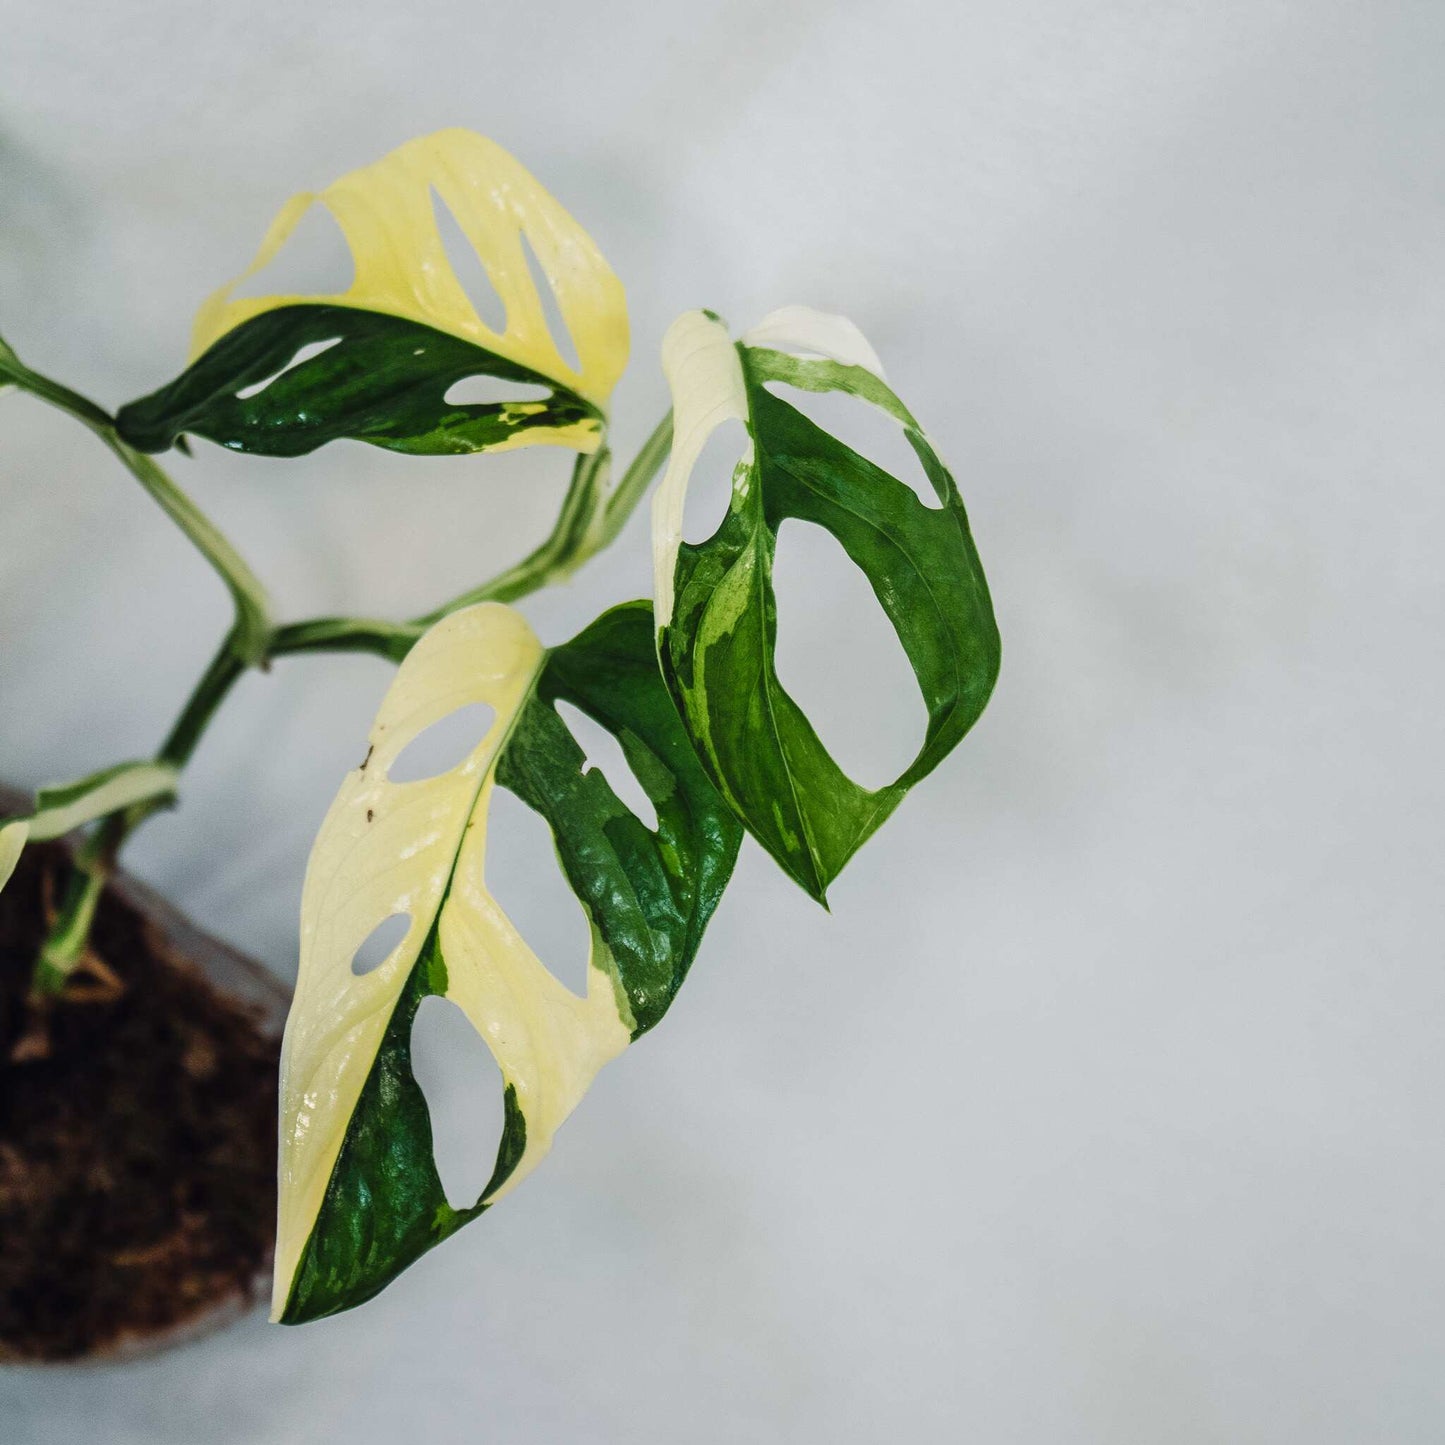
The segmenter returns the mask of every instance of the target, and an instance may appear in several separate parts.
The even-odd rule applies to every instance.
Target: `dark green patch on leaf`
[[[911,787],[938,765],[982,713],[997,675],[1001,650],[988,591],[958,487],[910,415],[880,379],[859,368],[739,345],[754,451],[717,533],[700,545],[683,543],[677,559],[674,616],[658,641],[663,670],[701,761],[745,825],[793,878],[819,901],[846,862],[891,813]],[[912,764],[891,784],[870,792],[848,778],[829,755],[808,720],[779,682],[775,669],[776,611],[771,576],[778,528],[790,516],[829,530],[866,576],[909,658],[929,717],[924,744]],[[765,388],[770,380],[819,391],[841,389],[890,412],[904,429],[942,505],[927,508],[908,486],[860,455]]]
[[[434,928],[398,1000],[349,1125],[314,1226],[294,1278],[281,1323],[303,1323],[348,1309],[373,1297],[412,1262],[486,1209],[486,1201],[510,1176],[525,1148],[525,1125],[511,1085],[506,1087],[504,1128],[493,1176],[475,1206],[459,1211],[449,1206],[434,1161],[430,1115],[411,1063],[412,1029],[423,998],[445,991],[446,973]]]
[[[552,380],[462,339],[411,320],[344,306],[299,303],[262,313],[227,332],[175,380],[153,394],[122,407],[115,422],[123,439],[143,452],[162,452],[188,432],[238,451],[285,458],[306,454],[332,440],[351,438],[399,452],[427,455],[473,453],[498,446],[531,429],[552,430],[602,420],[598,409]],[[478,375],[549,390],[548,398],[531,402],[448,403],[444,396],[455,383]],[[335,343],[295,365],[291,364],[304,346]]]
[[[696,759],[656,666],[652,606],[640,601],[612,609],[569,643],[553,650],[501,758],[496,778],[548,821],[566,878],[590,915],[593,928],[610,953],[631,1012],[635,1037],[659,1021],[680,987],[734,865],[743,832]],[[582,770],[586,756],[553,706],[558,699],[569,701],[613,734],[658,813],[655,834],[618,799],[600,769]]]

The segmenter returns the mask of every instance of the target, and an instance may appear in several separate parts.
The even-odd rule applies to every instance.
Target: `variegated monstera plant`
[[[232,282],[200,309],[190,365],[165,387],[111,415],[26,366],[0,342],[0,379],[61,407],[92,428],[206,555],[233,594],[236,621],[157,756],[41,793],[33,813],[0,826],[0,886],[27,842],[89,825],[68,895],[37,963],[36,989],[59,991],[82,952],[96,901],[126,836],[175,795],[178,775],[225,694],[247,668],[302,651],[369,650],[400,665],[372,727],[367,760],[345,778],[313,849],[304,889],[299,980],[284,1046],[275,1319],[299,1323],[364,1302],[423,1252],[493,1205],[535,1167],[601,1067],[663,1017],[687,974],[747,831],[818,901],[856,850],[980,717],[996,677],[1000,650],[986,585],[956,484],[851,322],[794,305],[775,312],[737,340],[711,311],[681,315],[661,345],[673,409],[615,483],[607,441],[607,402],[628,358],[624,289],[585,231],[513,158],[481,136],[455,129],[421,139],[285,207],[262,243],[252,272],[272,261],[308,207],[321,204],[342,227],[355,271],[340,293],[236,299]],[[343,437],[414,455],[467,454],[548,443],[576,453],[572,483],[552,536],[513,569],[411,623],[330,617],[277,626],[260,583],[152,458],[193,436],[251,453],[294,458]],[[825,527],[866,577],[911,662],[929,718],[922,750],[896,781],[871,791],[848,778],[778,679],[772,567],[779,525],[790,517]],[[492,1050],[504,1079],[504,1129],[491,1181],[468,1208],[450,1206],[434,1166],[429,1112],[411,1066],[412,1020],[428,994],[454,1000]],[[563,875],[591,921],[586,995],[566,988],[529,948],[484,885],[488,801],[500,785],[546,819]],[[571,572],[613,538],[666,459],[653,507],[654,599],[612,607],[572,640],[545,646],[509,602]],[[787,398],[838,391],[892,418],[922,463],[935,504],[819,426]],[[680,535],[690,476],[711,432],[733,420],[747,430],[725,517],[700,546]],[[387,771],[409,743],[436,721],[477,702],[493,709],[491,728],[459,766],[423,781],[393,782]],[[623,804],[569,729],[557,702],[575,706],[614,736],[657,814],[652,827]],[[451,264],[437,221],[442,206],[460,226],[506,310],[503,330],[485,324]],[[354,971],[357,948],[394,914],[407,919],[405,934],[378,968]],[[531,388],[532,400],[449,401],[459,382],[480,376]],[[570,336],[576,364],[562,355],[547,304]]]

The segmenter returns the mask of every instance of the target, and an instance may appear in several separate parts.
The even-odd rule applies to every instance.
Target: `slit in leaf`
[[[258,382],[240,389],[235,393],[238,400],[247,400],[267,390],[277,379],[327,351],[341,342],[340,336],[326,340],[308,343],[300,347],[288,363],[278,371]]]
[[[474,752],[493,725],[496,712],[486,703],[469,703],[453,711],[429,726],[409,742],[387,769],[388,781],[400,784],[415,782],[441,775],[461,765]]]
[[[902,424],[875,404],[841,390],[814,392],[775,381],[765,382],[766,389],[801,412],[823,430],[909,488],[927,508],[941,509],[942,504]]]
[[[554,290],[524,230],[521,234],[522,249],[545,316],[549,332],[564,364],[575,372],[581,372],[581,363],[572,335],[558,304]]]
[[[549,388],[538,384],[521,383],[485,374],[478,374],[458,380],[450,386],[443,397],[446,405],[488,405],[513,402],[545,402],[553,395]]]
[[[407,935],[411,922],[409,913],[401,912],[390,915],[375,927],[357,949],[352,960],[352,971],[354,975],[360,976],[370,973],[388,960]]]
[[[583,771],[595,769],[600,772],[619,800],[628,808],[653,832],[657,831],[658,821],[655,807],[632,768],[617,737],[573,704],[559,698],[555,706],[564,723],[586,755]]]
[[[682,535],[685,542],[695,546],[701,545],[715,535],[722,525],[732,503],[736,470],[750,452],[751,440],[745,424],[739,418],[731,418],[722,423],[711,433],[689,475],[683,514]]]
[[[466,235],[459,221],[433,186],[430,192],[438,234],[457,281],[471,302],[481,323],[499,336],[507,330],[508,321],[505,304],[490,276],[480,255]]]
[[[878,789],[904,772],[923,745],[927,724],[926,709],[908,659],[865,574],[855,565],[832,534],[816,524],[789,518],[779,527],[773,577],[778,620],[775,666],[780,683],[806,714],[822,742],[845,773],[863,788]]]
[[[420,1003],[411,1033],[412,1071],[425,1099],[431,1123],[433,1158],[447,1202],[456,1210],[473,1206],[491,1178],[502,1133],[504,1117],[504,1088],[501,1072],[482,1037],[455,1002],[430,995]]]
[[[488,814],[485,871],[486,887],[535,955],[561,983],[582,997],[586,992],[591,932],[584,909],[568,884],[559,862],[550,828],[542,816],[500,785],[493,790]]]

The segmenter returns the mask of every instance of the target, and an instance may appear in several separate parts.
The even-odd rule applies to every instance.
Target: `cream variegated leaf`
[[[588,453],[601,445],[607,401],[628,359],[628,324],[623,287],[587,233],[526,169],[495,143],[468,130],[449,129],[411,141],[380,160],[343,177],[318,194],[302,193],[283,206],[248,270],[216,292],[196,315],[190,368],[167,387],[120,410],[117,426],[128,441],[143,450],[161,450],[188,431],[240,450],[296,456],[338,437],[353,437],[396,450],[429,453],[472,452],[554,442]],[[312,205],[322,206],[339,223],[355,272],[349,286],[337,292],[236,297],[237,287],[274,261]],[[501,330],[487,324],[456,273],[438,225],[437,205],[446,206],[480,261],[506,315]],[[446,400],[455,383],[476,376],[549,391],[545,398],[471,402]],[[569,337],[554,336],[526,248],[535,258]],[[576,366],[562,352],[567,338],[576,350]]]
[[[410,651],[377,716],[366,763],[347,777],[316,839],[303,894],[300,975],[283,1051],[280,1198],[274,1316],[293,1323],[361,1303],[423,1252],[495,1202],[535,1167],[601,1067],[661,1016],[683,979],[742,836],[695,762],[654,666],[651,611],[644,603],[613,610],[572,642],[547,652],[517,611],[486,602],[440,620]],[[426,1104],[410,1068],[410,1034],[417,1007],[429,993],[457,1003],[491,1050],[503,1075],[506,1121],[492,1180],[470,1208],[450,1207],[435,1170]],[[500,782],[541,813],[553,831],[560,867],[591,921],[592,944],[585,996],[570,991],[534,954],[486,888],[487,804]],[[553,704],[564,698],[616,733],[659,812],[655,834],[622,805],[567,730]],[[463,762],[437,777],[399,784],[387,772],[408,744],[439,719],[477,702],[495,713],[489,730]],[[358,948],[378,925],[397,913],[409,917],[408,932],[382,964],[359,977],[351,965]]]

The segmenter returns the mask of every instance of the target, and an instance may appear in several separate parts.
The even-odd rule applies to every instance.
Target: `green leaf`
[[[600,1068],[662,1017],[682,982],[733,866],[742,832],[697,763],[656,668],[651,607],[642,602],[614,609],[562,647],[544,651],[518,612],[485,602],[443,618],[408,653],[372,727],[369,759],[346,780],[322,827],[310,861],[303,900],[301,968],[283,1054],[281,1188],[273,1313],[286,1323],[301,1322],[349,1308],[372,1296],[418,1256],[492,1205],[536,1165]],[[492,1179],[474,1204],[458,1209],[448,1204],[433,1161],[429,1115],[411,1066],[411,1029],[421,1000],[432,993],[455,1001],[488,1044],[503,1074],[506,1122]],[[551,827],[561,869],[589,918],[592,938],[586,996],[568,990],[528,948],[487,890],[484,873],[489,799],[498,782],[536,809]],[[496,720],[466,760],[439,777],[394,784],[386,772],[413,738],[443,717],[474,702],[491,705]],[[655,833],[623,805],[561,720],[556,701],[575,705],[616,736],[658,814]],[[359,977],[351,969],[356,950],[379,924],[399,912],[409,917],[408,934],[379,967]]]
[[[208,300],[197,315],[190,368],[161,390],[120,409],[116,429],[131,446],[161,452],[189,432],[238,450],[274,456],[298,456],[337,438],[353,438],[402,452],[439,454],[500,450],[538,443],[560,444],[588,453],[602,442],[606,403],[627,360],[628,326],[623,288],[587,233],[525,169],[493,142],[467,131],[449,130],[418,139],[314,195],[294,196],[275,221],[250,269]],[[273,260],[313,202],[324,206],[340,225],[352,255],[355,279],[343,293],[233,298],[234,289]],[[501,332],[484,323],[450,263],[435,206],[446,205],[478,257],[506,312]],[[484,376],[543,392],[533,399],[470,403],[445,400],[457,381]],[[553,335],[528,248],[546,281],[568,338]],[[565,360],[560,344],[570,337],[577,364]]]
[[[173,797],[178,780],[175,768],[150,762],[132,762],[112,766],[77,781],[42,789],[37,794],[33,813],[6,821],[0,828],[0,890],[6,885],[27,843],[55,839],[94,820],[137,803]]]
[[[659,656],[665,678],[702,763],[746,827],[800,885],[819,901],[844,865],[919,780],[932,771],[978,719],[992,690],[999,666],[999,642],[986,583],[957,486],[914,419],[885,382],[871,348],[850,322],[797,307],[775,313],[738,344],[711,313],[688,312],[670,329],[662,350],[675,408],[673,456],[653,506]],[[775,664],[777,617],[771,575],[778,528],[789,517],[816,523],[832,534],[868,579],[912,666],[929,719],[923,746],[896,781],[872,791],[846,777],[778,679]],[[812,391],[841,391],[882,410],[903,429],[941,504],[927,507],[908,486],[835,438],[768,387],[779,383]],[[735,471],[729,508],[716,533],[698,546],[682,542],[681,525],[689,476],[710,434],[730,418],[743,421],[752,444]]]

